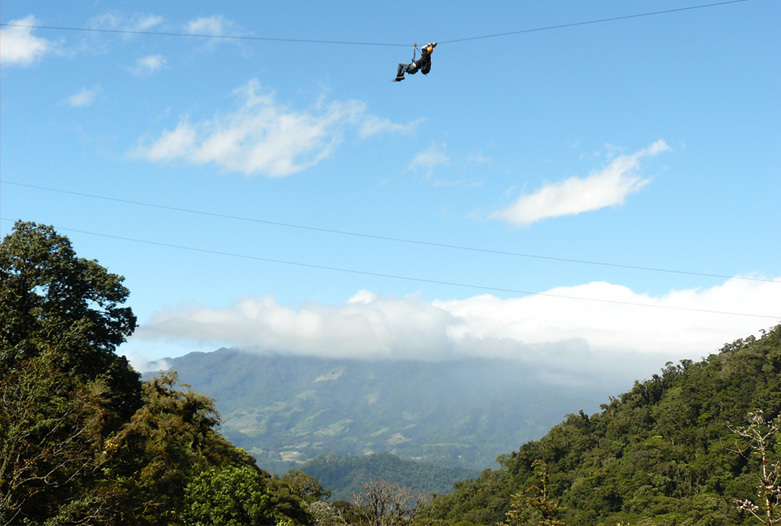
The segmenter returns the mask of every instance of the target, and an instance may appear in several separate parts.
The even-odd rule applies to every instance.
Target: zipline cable
[[[744,2],[749,0],[729,0],[721,2],[650,12],[612,17],[585,21],[561,24],[507,32],[470,37],[449,40],[439,41],[438,44],[444,44],[461,42],[523,34],[568,28],[637,18],[654,16],[679,12],[713,7]]]
[[[517,252],[417,240],[319,227],[225,214],[124,199],[34,185],[6,180],[0,180],[0,185],[5,184],[34,189],[133,205],[172,211],[260,224],[264,224],[333,234],[424,246],[507,256],[520,257],[577,264],[583,264],[624,269],[697,276],[714,278],[776,283],[781,284],[780,280],[743,276],[732,276],[720,274],[611,263]]]
[[[710,314],[759,318],[781,320],[781,316],[749,313],[712,310],[625,301],[565,295],[545,292],[534,292],[517,289],[479,285],[383,273],[328,266],[235,253],[139,239],[129,237],[61,227],[56,227],[58,230],[161,247],[222,256],[322,270],[391,279],[475,289],[489,291],[572,300],[595,302],[610,304]],[[0,217],[0,221],[14,222],[14,220]]]
[[[200,38],[295,43],[366,46],[408,47],[409,44],[357,41],[270,37],[264,37],[248,35],[232,35],[142,30],[99,28],[13,23],[0,23],[0,27],[14,27],[34,29],[122,34]],[[439,44],[457,43],[482,39],[495,38],[574,27],[660,15],[715,7],[745,2],[750,0],[727,0],[719,2],[641,13],[547,26],[526,29],[513,31],[438,41]]]

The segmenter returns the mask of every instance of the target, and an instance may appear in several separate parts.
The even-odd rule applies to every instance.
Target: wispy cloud
[[[55,51],[57,45],[52,41],[32,35],[33,28],[24,26],[33,26],[39,23],[32,14],[22,19],[9,21],[9,25],[0,29],[0,61],[3,66],[28,66],[39,60],[46,55]]]
[[[101,89],[100,86],[96,86],[90,89],[85,87],[78,92],[72,95],[63,101],[67,105],[73,108],[84,108],[92,105],[96,97],[100,93]]]
[[[221,15],[214,15],[206,17],[201,17],[188,21],[185,25],[185,31],[190,34],[197,35],[206,35],[217,36],[226,34],[227,29],[234,26],[234,24]]]
[[[140,76],[149,75],[158,72],[166,66],[166,58],[161,55],[157,54],[143,57],[136,59],[135,65],[131,68],[128,69],[135,75]]]
[[[578,214],[623,204],[627,196],[639,191],[651,181],[636,174],[642,158],[659,154],[671,149],[662,139],[631,155],[621,155],[613,159],[606,167],[583,178],[573,177],[563,181],[546,185],[531,194],[523,195],[508,207],[491,214],[491,218],[503,220],[519,226],[525,226],[549,218]]]
[[[482,152],[479,151],[471,154],[466,157],[466,162],[474,164],[488,164],[492,162],[491,158],[484,156]]]
[[[239,24],[234,21],[229,19],[222,15],[216,15],[203,16],[190,20],[184,24],[183,29],[187,34],[203,37],[213,37],[200,39],[204,44],[204,48],[208,50],[212,50],[217,46],[224,43],[231,43],[235,45],[240,43],[234,39],[220,38],[224,36],[235,36],[248,33],[241,31]]]
[[[163,131],[157,139],[140,141],[133,153],[137,156],[154,162],[181,160],[197,164],[213,163],[223,170],[251,175],[261,174],[270,177],[285,177],[315,165],[330,155],[349,129],[357,130],[361,138],[385,131],[396,131],[396,127],[368,113],[365,103],[355,100],[326,102],[322,99],[306,110],[297,110],[277,102],[273,94],[263,90],[256,79],[234,91],[234,95],[241,103],[233,112],[215,114],[213,118],[194,123],[184,115],[175,129]],[[404,131],[406,125],[397,128]]]
[[[137,31],[145,31],[153,28],[163,23],[163,17],[158,15],[138,15],[131,19],[127,27],[132,30]]]
[[[723,344],[754,333],[779,321],[713,312],[781,316],[781,287],[776,283],[732,278],[707,290],[674,290],[660,297],[637,293],[623,286],[602,282],[552,289],[542,294],[505,299],[488,294],[456,300],[426,302],[415,295],[396,299],[362,290],[342,305],[330,306],[307,302],[296,309],[279,305],[273,297],[245,298],[222,310],[193,306],[158,313],[142,325],[136,338],[206,342],[214,346],[227,345],[251,350],[337,357],[437,360],[474,356],[518,359],[560,377],[581,377],[587,374],[619,374],[631,380],[658,370],[667,360],[698,359],[718,350]]]
[[[376,117],[369,114],[363,121],[359,129],[359,133],[362,138],[385,133],[392,133],[409,134],[415,131],[418,126],[426,120],[423,118],[419,118],[404,124],[400,123],[396,123],[388,119]]]
[[[447,145],[444,143],[440,144],[432,143],[429,147],[417,153],[409,163],[407,170],[425,173],[428,178],[433,174],[433,169],[439,166],[449,164],[450,158],[446,152]]]
[[[130,32],[151,30],[160,26],[164,23],[164,18],[159,15],[154,15],[139,13],[135,13],[130,15],[114,11],[102,13],[91,18],[88,24],[91,27],[98,29],[116,29]],[[122,38],[132,38],[133,34],[125,34]]]

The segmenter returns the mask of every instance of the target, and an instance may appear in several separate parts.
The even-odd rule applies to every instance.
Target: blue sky
[[[141,328],[122,349],[139,368],[150,360],[228,345],[257,350],[333,356],[440,359],[471,355],[515,357],[553,378],[573,379],[606,370],[625,378],[648,377],[668,360],[699,359],[728,342],[781,322],[781,257],[778,200],[781,190],[781,32],[781,5],[771,0],[753,0],[684,10],[704,3],[664,0],[648,2],[534,0],[478,2],[78,2],[7,1],[3,3],[1,36],[0,228],[5,236],[17,218],[52,225],[71,239],[78,253],[124,275]],[[438,40],[431,73],[392,83],[397,63],[412,58],[412,44]]]

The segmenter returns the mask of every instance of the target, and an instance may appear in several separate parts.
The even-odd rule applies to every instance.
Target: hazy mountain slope
[[[223,418],[221,430],[233,443],[250,451],[267,470],[282,471],[323,454],[332,453],[342,456],[386,452],[443,466],[481,469],[492,466],[497,455],[541,436],[567,414],[583,409],[591,412],[611,393],[605,388],[544,384],[520,364],[508,361],[475,359],[446,362],[340,360],[282,355],[260,355],[229,349],[221,349],[211,353],[193,353],[168,361],[179,372],[181,381],[214,398]]]

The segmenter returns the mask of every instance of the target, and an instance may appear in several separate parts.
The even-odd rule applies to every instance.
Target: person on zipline
[[[395,82],[401,81],[405,79],[404,73],[414,74],[420,71],[425,75],[428,74],[431,68],[431,54],[437,45],[436,42],[430,42],[421,49],[421,58],[415,61],[415,53],[413,53],[413,60],[409,63],[399,63],[396,78],[392,80]],[[416,44],[414,48],[418,48]]]

